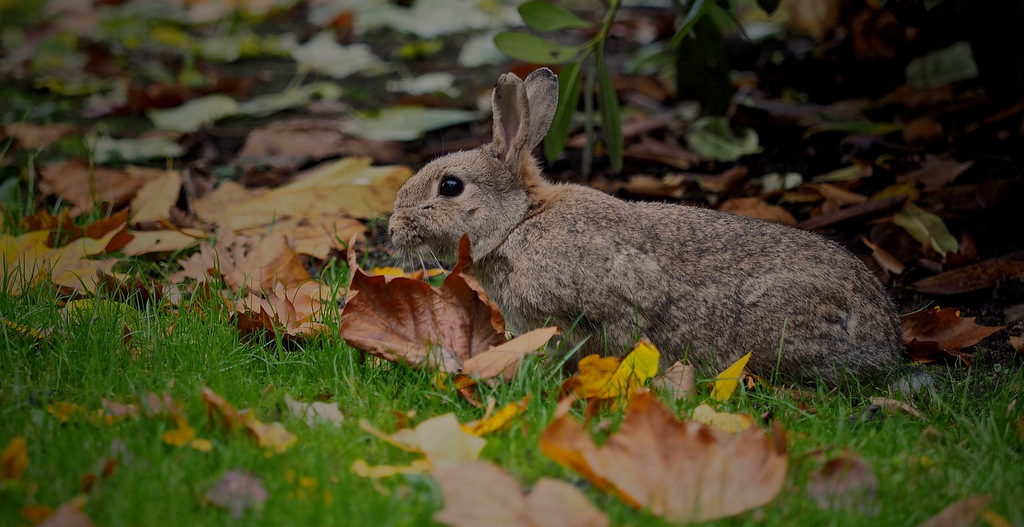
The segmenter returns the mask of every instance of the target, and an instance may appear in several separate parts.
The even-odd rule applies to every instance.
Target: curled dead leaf
[[[1005,327],[1003,326],[992,327],[980,326],[974,323],[975,318],[960,318],[958,308],[945,308],[934,310],[926,310],[903,317],[902,322],[903,339],[909,355],[918,362],[927,363],[946,357],[959,357],[969,364],[970,355],[960,351],[964,348],[975,345],[978,341]]]
[[[581,474],[599,488],[615,495],[634,508],[643,508],[670,521],[702,521],[735,515],[770,502],[779,492],[785,480],[788,464],[785,432],[778,425],[769,436],[757,426],[733,435],[693,422],[679,422],[665,405],[656,400],[649,392],[642,391],[633,396],[619,431],[611,436],[599,447],[588,437],[579,423],[567,413],[573,399],[561,402],[556,416],[541,435],[540,446],[545,455]]]

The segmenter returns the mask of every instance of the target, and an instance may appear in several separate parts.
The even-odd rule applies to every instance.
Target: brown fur
[[[812,233],[712,210],[675,205],[625,202],[588,187],[547,183],[529,152],[539,143],[550,124],[557,98],[557,78],[544,68],[523,81],[509,73],[499,79],[494,92],[494,142],[478,149],[451,154],[429,163],[400,189],[388,230],[396,246],[412,250],[427,248],[452,255],[463,233],[470,237],[476,275],[490,297],[499,305],[511,330],[521,333],[548,323],[570,331],[565,337],[570,345],[582,343],[582,353],[625,353],[638,337],[648,337],[661,349],[665,365],[685,356],[709,373],[724,368],[748,351],[753,352],[747,370],[766,376],[776,370],[794,380],[838,384],[847,376],[858,382],[877,383],[896,370],[901,346],[900,326],[890,299],[870,271],[840,246]],[[438,196],[438,184],[446,174],[462,179],[466,189],[457,197]]]

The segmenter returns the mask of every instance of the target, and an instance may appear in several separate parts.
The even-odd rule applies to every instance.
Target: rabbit
[[[581,354],[625,354],[640,337],[648,337],[661,352],[662,368],[684,357],[704,372],[716,373],[752,351],[746,370],[762,377],[774,375],[802,384],[879,383],[897,370],[902,351],[901,326],[892,301],[869,268],[838,244],[811,232],[705,208],[675,204],[624,201],[587,186],[546,182],[531,152],[543,140],[554,117],[558,96],[558,79],[552,71],[542,67],[523,80],[511,73],[501,75],[492,91],[493,141],[473,150],[455,152],[431,161],[400,187],[388,225],[389,238],[399,251],[454,255],[463,234],[470,240],[473,272],[489,298],[497,304],[514,334],[546,325],[559,325],[570,350],[579,345]]]

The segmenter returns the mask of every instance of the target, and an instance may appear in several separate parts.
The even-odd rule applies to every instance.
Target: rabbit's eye
[[[438,188],[439,195],[450,197],[455,197],[461,194],[464,189],[464,183],[458,178],[451,176],[445,176],[441,181]]]

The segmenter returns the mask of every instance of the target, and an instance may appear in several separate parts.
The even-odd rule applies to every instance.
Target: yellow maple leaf
[[[744,368],[752,353],[747,353],[732,365],[717,376],[714,382],[714,387],[710,396],[712,400],[723,401],[728,400],[737,387]]]
[[[28,461],[27,448],[27,444],[25,440],[22,436],[15,436],[7,445],[0,456],[0,480],[18,480],[27,467]]]
[[[660,354],[654,345],[647,339],[641,339],[630,353],[621,360],[611,357],[601,358],[595,355],[588,356],[580,361],[575,392],[585,399],[597,398],[604,399],[627,397],[657,373]]]

